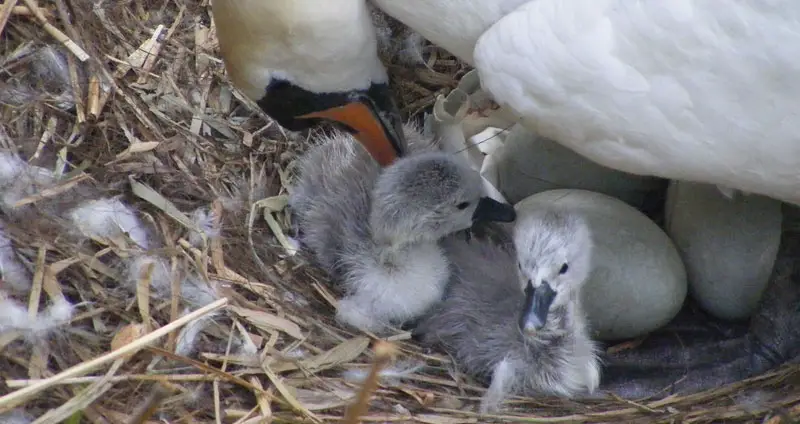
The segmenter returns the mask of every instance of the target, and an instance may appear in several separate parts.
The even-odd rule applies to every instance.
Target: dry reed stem
[[[2,34],[5,27],[7,23],[9,18],[17,8],[16,3],[17,5],[18,0],[6,0],[4,3],[0,4],[0,34]],[[26,6],[26,11],[31,12]]]
[[[23,0],[29,10],[42,25],[44,30],[71,52],[82,62],[88,60],[90,56],[76,43],[65,34],[54,26],[48,22],[48,18],[39,8],[35,0]]]
[[[154,390],[146,399],[139,409],[130,419],[127,424],[144,424],[155,414],[159,407],[171,392],[165,385],[157,383]]]
[[[355,402],[351,407],[347,409],[343,422],[345,424],[357,424],[360,417],[366,413],[369,407],[369,400],[372,395],[378,386],[379,374],[381,370],[393,360],[396,355],[397,351],[396,347],[392,344],[381,340],[376,340],[374,348],[375,356],[368,375],[364,382]]]
[[[146,347],[160,338],[192,321],[226,306],[228,301],[225,297],[192,312],[169,324],[152,332],[133,342],[90,361],[78,364],[51,377],[4,396],[0,397],[0,413],[10,410],[34,395],[53,386],[62,380],[89,372],[96,368],[123,356],[133,353]]]

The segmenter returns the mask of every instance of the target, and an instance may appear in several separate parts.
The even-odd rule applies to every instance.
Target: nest
[[[481,417],[475,412],[484,389],[456,371],[448,356],[422,351],[404,332],[393,338],[390,356],[380,344],[371,348],[371,337],[339,327],[332,318],[336,301],[324,274],[293,253],[287,234],[286,189],[293,159],[306,148],[308,135],[286,134],[231,86],[219,56],[208,2],[176,2],[55,0],[38,9],[34,0],[0,3],[0,114],[0,144],[60,176],[58,185],[23,198],[30,212],[2,216],[3,229],[17,258],[32,275],[32,286],[10,297],[34,320],[51,312],[49,305],[65,301],[72,306],[65,325],[28,339],[19,331],[0,332],[0,412],[6,420],[40,417],[34,422],[149,423],[224,422],[228,423],[340,421],[363,388],[343,371],[364,370],[392,356],[412,369],[399,380],[379,385],[371,398],[362,422],[476,423],[481,422],[634,422],[761,421],[776,423],[800,414],[800,398],[788,379],[796,370],[787,366],[769,374],[702,393],[643,402],[616,400],[581,402],[556,399],[514,399],[505,416]],[[127,276],[119,267],[138,254],[129,242],[76,236],[61,213],[87,198],[117,198],[134,210],[169,267],[170,285],[155,289],[156,271]],[[466,67],[428,45],[420,62],[388,58],[396,95],[407,118],[418,116],[454,86]],[[188,306],[183,276],[196,276],[212,294],[205,305]],[[216,230],[197,238],[196,227],[204,215]],[[758,400],[762,388],[781,395]]]

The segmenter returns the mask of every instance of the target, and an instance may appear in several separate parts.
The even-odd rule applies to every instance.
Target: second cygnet
[[[516,266],[512,253],[488,242],[475,240],[469,242],[453,237],[442,243],[454,268],[452,280],[444,301],[425,316],[415,331],[415,337],[427,344],[442,346],[469,375],[492,382],[482,400],[481,412],[495,411],[508,395],[553,395],[567,397],[593,392],[599,384],[600,368],[596,345],[589,337],[585,316],[581,307],[579,292],[590,271],[591,241],[588,227],[582,218],[566,212],[543,209],[518,218],[514,229],[513,242],[517,256]]]
[[[481,196],[482,189],[480,176],[459,158],[431,148],[418,150],[382,169],[351,135],[339,133],[310,150],[299,162],[299,178],[290,195],[290,206],[302,246],[312,252],[316,261],[344,286],[345,296],[338,304],[337,318],[344,323],[363,330],[378,332],[418,317],[440,300],[450,275],[449,264],[438,242],[447,235],[468,228],[477,220],[513,221],[515,214],[512,207]],[[406,137],[412,145],[425,142],[413,128],[406,127]]]

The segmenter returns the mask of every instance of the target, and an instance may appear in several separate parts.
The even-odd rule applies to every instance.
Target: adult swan
[[[477,68],[484,86],[498,103],[515,112],[526,127],[563,144],[598,163],[627,172],[708,183],[763,194],[800,205],[800,83],[800,2],[789,0],[739,0],[720,4],[698,0],[648,1],[603,0],[373,0],[384,11]],[[377,58],[375,32],[365,0],[213,0],[214,14],[222,55],[234,83],[282,125],[295,130],[309,126],[321,118],[339,121],[351,128],[373,154],[387,162],[404,147],[396,110],[387,93],[387,75]],[[689,366],[694,371],[676,387],[701,388],[753,374],[800,353],[800,315],[796,311],[800,295],[794,280],[800,277],[800,269],[788,271],[768,293],[748,335],[723,343],[702,343],[692,352],[632,351],[628,361],[650,377],[636,383],[630,371],[617,385],[612,377],[607,384],[625,394],[649,393],[663,382],[671,382]],[[786,246],[791,250],[800,255],[800,246]]]
[[[595,0],[374,0],[375,5],[435,43],[476,67],[483,86],[499,104],[513,111],[528,129],[552,139],[605,166],[632,173],[708,183],[765,195],[800,204],[800,85],[800,2],[785,0],[738,0],[721,5],[701,0],[649,1]]]

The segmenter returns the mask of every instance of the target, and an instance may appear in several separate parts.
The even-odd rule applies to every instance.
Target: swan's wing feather
[[[526,3],[498,21],[479,38],[473,57],[484,87],[502,105],[513,110],[527,127],[555,140],[604,165],[633,173],[707,182],[800,202],[796,187],[800,180],[800,141],[800,120],[795,116],[800,108],[800,86],[795,81],[800,72],[800,2],[786,0],[733,2],[724,7],[699,0],[678,0],[667,2],[631,2],[623,0],[537,0]]]

